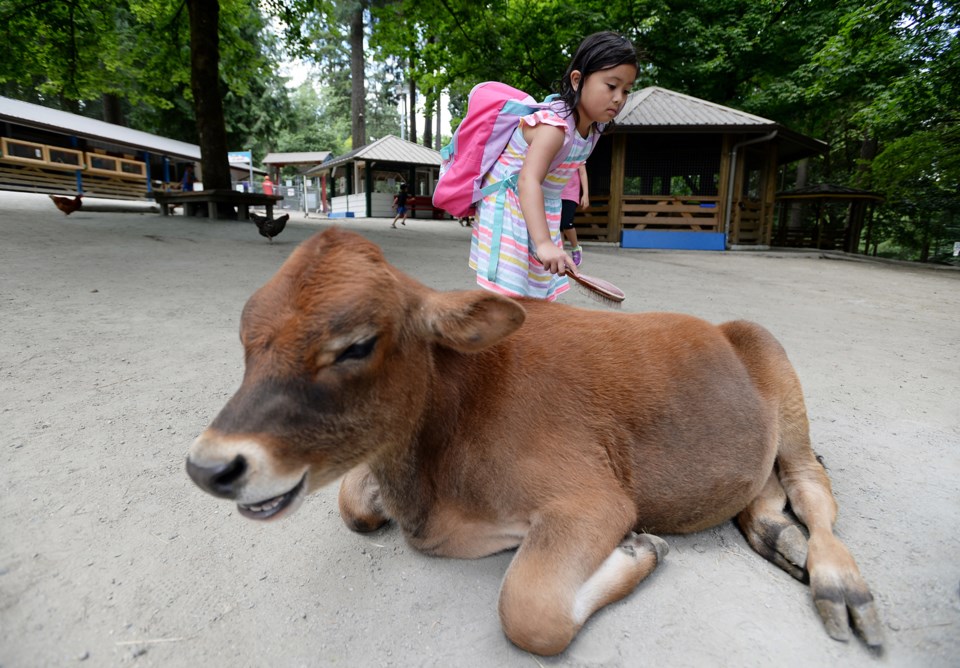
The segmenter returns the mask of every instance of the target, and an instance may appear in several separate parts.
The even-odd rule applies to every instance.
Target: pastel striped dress
[[[550,124],[564,129],[573,145],[564,162],[552,165],[542,185],[547,223],[552,241],[562,248],[562,239],[559,227],[562,207],[560,195],[571,176],[590,155],[600,134],[595,127],[585,139],[555,110],[541,110],[522,118],[496,165],[484,176],[484,187],[504,182],[504,190],[490,194],[478,203],[471,244],[469,266],[477,272],[477,284],[483,288],[509,296],[527,296],[552,301],[569,289],[568,279],[549,273],[533,255],[528,232],[521,210],[517,188],[517,179],[528,149],[522,130],[524,125]]]

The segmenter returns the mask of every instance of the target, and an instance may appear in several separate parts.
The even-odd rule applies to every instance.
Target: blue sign
[[[238,151],[236,152],[228,152],[228,163],[237,163],[252,164],[252,151]]]

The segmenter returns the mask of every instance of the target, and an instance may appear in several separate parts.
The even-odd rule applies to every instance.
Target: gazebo
[[[782,165],[826,152],[827,144],[795,132],[771,120],[660,87],[650,87],[631,93],[612,130],[604,134],[587,163],[591,208],[578,214],[576,225],[580,239],[619,242],[625,247],[712,249],[770,246],[771,242],[778,171]]]
[[[876,203],[884,201],[884,197],[879,193],[831,184],[820,184],[776,193],[776,200],[781,203],[775,246],[809,247],[828,250],[843,250],[850,253],[858,253],[859,242],[865,221],[868,225],[867,247],[869,245],[870,223]],[[786,205],[813,207],[814,216],[788,216],[788,210],[792,207]],[[838,206],[842,212],[840,220],[831,214]]]
[[[323,184],[329,183],[329,209],[331,217],[393,217],[392,202],[400,183],[406,183],[412,196],[408,202],[414,216],[429,217],[441,217],[443,212],[433,207],[431,199],[439,173],[441,161],[439,151],[392,136],[388,135],[340,156],[332,158],[305,173],[309,177],[320,177]]]
[[[279,184],[280,178],[280,170],[284,167],[290,166],[295,167],[302,172],[306,172],[320,165],[331,156],[331,151],[314,151],[310,152],[272,152],[267,154],[263,160],[263,164],[273,171],[273,180]]]

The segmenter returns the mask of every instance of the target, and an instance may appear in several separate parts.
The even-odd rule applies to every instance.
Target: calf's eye
[[[342,351],[336,358],[335,363],[341,363],[348,360],[359,360],[368,357],[374,348],[377,340],[376,335],[370,338],[351,345]]]

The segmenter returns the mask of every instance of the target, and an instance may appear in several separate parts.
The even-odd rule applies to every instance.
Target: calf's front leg
[[[361,464],[350,471],[343,477],[338,497],[338,503],[341,517],[348,528],[354,531],[364,533],[373,531],[380,528],[389,521],[389,517],[385,514],[381,500],[379,483],[367,464]]]
[[[513,643],[526,650],[540,655],[555,655],[566,648],[589,617],[597,610],[624,597],[652,572],[669,551],[666,542],[653,535],[628,533],[631,520],[611,521],[611,517],[552,517],[544,514],[531,528],[518,550],[505,576],[500,595],[499,611],[504,632]],[[610,507],[597,503],[598,508]]]

